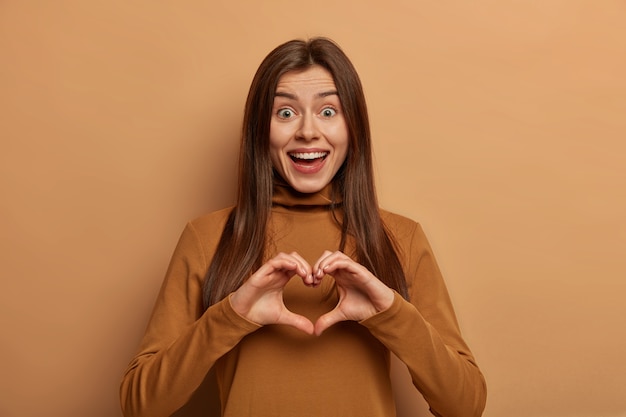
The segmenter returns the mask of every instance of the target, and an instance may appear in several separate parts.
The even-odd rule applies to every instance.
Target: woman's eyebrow
[[[291,93],[278,91],[275,93],[275,97],[284,97],[293,100],[297,100],[297,95]],[[322,98],[334,95],[338,95],[338,92],[335,90],[328,90],[330,91],[321,92],[315,95],[319,98]]]
[[[295,94],[284,92],[279,92],[278,90],[275,94],[275,97],[284,97],[293,100],[297,100],[297,96]]]
[[[322,92],[317,94],[317,96],[321,98],[326,97],[333,95],[338,95],[338,92],[335,90],[329,90],[331,91]]]

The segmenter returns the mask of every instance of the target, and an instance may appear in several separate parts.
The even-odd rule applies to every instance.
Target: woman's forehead
[[[334,80],[332,74],[324,68],[318,65],[314,65],[305,69],[289,71],[281,76],[278,81],[276,89],[277,92],[283,90],[293,90],[315,88],[330,89],[334,90],[336,89]]]

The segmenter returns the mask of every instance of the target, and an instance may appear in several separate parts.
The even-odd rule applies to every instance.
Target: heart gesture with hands
[[[233,308],[238,313],[247,319],[261,325],[278,324],[284,324],[292,326],[308,334],[313,334],[314,326],[306,317],[293,313],[284,305],[283,294],[284,287],[293,276],[297,275],[301,277],[305,285],[314,286],[319,282],[313,275],[310,265],[296,252],[288,254],[280,253],[260,267],[242,286],[233,293],[230,300]]]
[[[333,252],[325,251],[314,267],[314,278],[321,280],[325,274],[332,275],[335,279],[339,300],[335,308],[318,319],[315,325],[315,334],[319,336],[324,330],[341,321],[360,321],[371,317],[377,313],[385,310],[393,304],[394,295],[393,291],[376,277],[366,268],[340,251]]]
[[[249,320],[261,325],[284,324],[294,327],[308,334],[321,335],[324,330],[341,321],[362,321],[390,307],[394,297],[393,291],[363,266],[339,251],[333,252],[327,251],[319,258],[313,269],[296,251],[289,254],[281,253],[265,263],[237,290],[231,295],[231,304],[235,311]],[[294,275],[298,275],[306,286],[317,287],[327,273],[335,278],[339,300],[334,309],[320,317],[314,325],[306,317],[293,313],[284,305],[283,296],[284,287]]]

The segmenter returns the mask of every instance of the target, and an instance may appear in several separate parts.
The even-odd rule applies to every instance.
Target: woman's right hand
[[[300,276],[305,285],[313,287],[319,285],[320,279],[315,277],[309,264],[295,251],[289,254],[280,253],[263,265],[231,295],[230,300],[233,309],[239,314],[247,319],[260,325],[279,324],[284,324],[292,326],[308,334],[314,334],[314,324],[305,317],[289,311],[284,304],[283,297],[283,290],[288,281],[295,275]]]

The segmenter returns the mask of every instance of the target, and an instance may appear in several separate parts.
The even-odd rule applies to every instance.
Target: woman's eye
[[[277,115],[281,118],[286,119],[291,118],[294,114],[292,110],[288,109],[280,109],[279,111],[278,109]]]
[[[332,108],[326,108],[321,111],[322,116],[329,118],[332,117],[337,114],[336,110]]]

